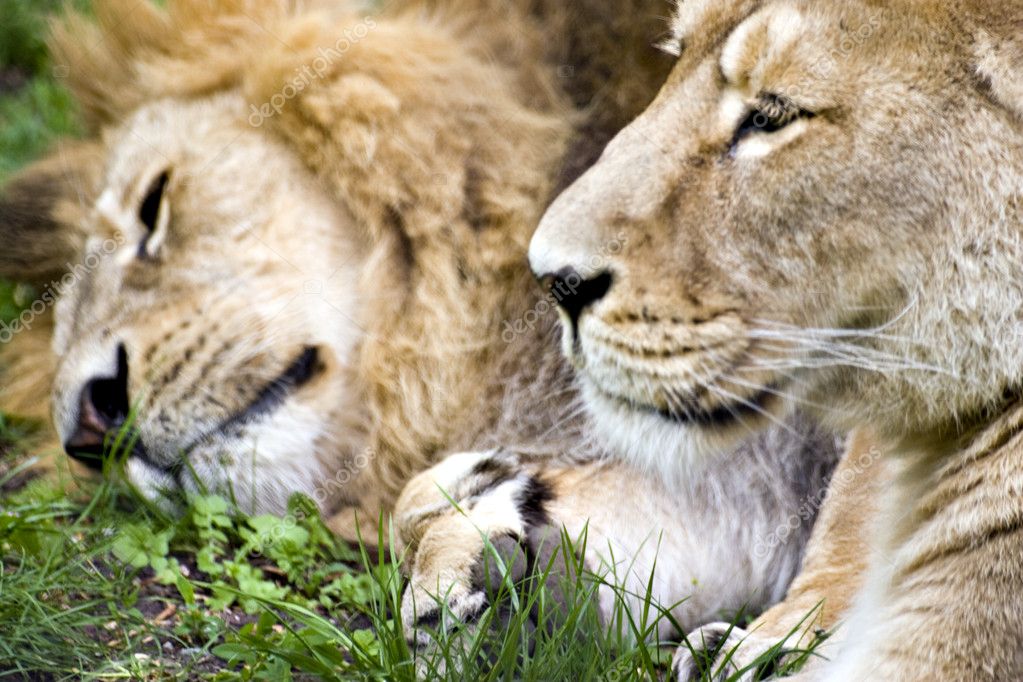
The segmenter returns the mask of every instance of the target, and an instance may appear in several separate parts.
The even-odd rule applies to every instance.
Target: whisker
[[[947,368],[912,360],[911,358],[851,344],[789,336],[771,335],[774,340],[789,342],[808,354],[807,358],[798,360],[806,368],[817,366],[839,366],[844,364],[864,369],[882,371],[898,371],[915,370],[947,375],[959,379],[957,375]],[[764,348],[792,354],[794,349],[766,344],[762,344]],[[825,357],[813,357],[813,353],[821,354]],[[769,368],[770,364],[765,363],[758,366]]]
[[[543,433],[538,437],[541,439],[548,438],[566,424],[586,414],[586,406],[580,401],[574,408],[558,420]]]
[[[906,371],[927,371],[959,378],[954,374],[946,370],[922,365],[889,363],[850,358],[793,358],[786,360],[763,361],[757,360],[752,363],[736,368],[745,371],[809,370],[842,367],[849,367],[879,373],[884,373]]]
[[[756,383],[742,380],[732,375],[725,375],[724,380],[741,386],[747,388],[770,394],[809,407],[825,411],[830,411],[834,408],[826,405],[801,398],[792,393],[780,389],[776,389]]]
[[[804,330],[795,328],[774,330],[753,328],[747,334],[754,338],[793,340],[797,339],[806,342],[847,343],[851,340],[878,340],[918,347],[929,347],[927,343],[913,338],[880,333],[851,332],[837,329],[822,329]]]
[[[918,304],[918,300],[915,296],[906,306],[893,317],[884,323],[875,327],[855,330],[832,328],[806,328],[776,320],[762,319],[751,320],[759,325],[779,327],[801,332],[857,336],[875,336],[894,326],[906,316]],[[900,337],[890,337],[895,340],[902,340],[919,344],[920,340]],[[858,309],[884,309],[863,307]]]
[[[721,398],[730,399],[749,409],[758,413],[792,435],[798,437],[799,435],[792,427],[776,417],[768,411],[753,402],[743,398],[715,384],[708,384],[707,389],[714,393],[717,397]],[[738,419],[742,419],[732,411],[729,406],[729,411]]]
[[[690,375],[690,381],[696,385],[701,386],[719,398],[724,398],[723,404],[736,421],[752,434],[757,432],[746,423],[741,414],[737,413],[732,406],[737,403],[762,415],[778,426],[794,435],[798,435],[790,426],[754,403],[724,389],[717,385],[716,380],[702,380],[692,369],[686,368],[686,373]],[[673,396],[675,392],[669,391],[668,395]]]

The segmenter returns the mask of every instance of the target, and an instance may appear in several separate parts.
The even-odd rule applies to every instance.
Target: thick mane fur
[[[515,442],[552,429],[562,416],[543,413],[541,391],[567,392],[567,374],[551,339],[555,315],[549,315],[536,330],[509,343],[501,340],[502,323],[519,319],[540,300],[525,260],[528,239],[562,176],[593,158],[601,143],[647,102],[670,65],[655,54],[643,65],[626,56],[655,41],[665,9],[644,0],[632,0],[650,21],[608,16],[608,37],[597,41],[593,22],[610,11],[606,2],[583,2],[569,13],[560,3],[524,1],[393,2],[378,14],[363,13],[357,3],[268,0],[174,0],[165,8],[129,0],[96,0],[93,17],[73,14],[55,24],[51,43],[56,65],[65,72],[90,136],[123,121],[141,106],[162,99],[194,100],[225,92],[240,93],[261,128],[293,150],[364,230],[371,245],[360,294],[374,301],[354,371],[370,425],[371,480],[359,488],[381,493],[367,508],[387,507],[411,472],[426,468],[439,453],[496,441]],[[5,362],[10,369],[52,366],[42,342],[5,348]],[[44,381],[7,383],[5,405],[45,405]],[[528,373],[544,378],[542,387],[508,378]],[[527,404],[513,412],[508,401]],[[566,398],[565,414],[575,406]]]
[[[134,3],[129,0],[102,0],[93,4],[95,18],[75,13],[55,23],[50,43],[57,69],[66,72],[67,82],[79,105],[83,119],[91,131],[120,120],[146,102],[165,97],[197,97],[238,86],[253,54],[270,39],[269,34],[295,13],[295,3],[236,0],[214,3],[192,0],[171,3],[165,12],[150,2]]]
[[[500,355],[508,350],[496,329],[529,308],[533,294],[523,255],[571,133],[569,109],[552,96],[541,101],[518,84],[519,70],[481,60],[458,46],[468,41],[439,21],[426,24],[419,18],[401,15],[381,20],[366,40],[355,43],[327,77],[299,96],[270,124],[300,152],[371,232],[375,249],[366,272],[365,293],[378,301],[360,355],[358,384],[366,387],[375,480],[370,487],[386,497],[397,494],[411,470],[423,469],[440,451],[467,447],[498,418],[495,402],[503,378],[496,373]],[[250,100],[266,101],[297,66],[313,60],[317,47],[330,40],[321,20],[309,16],[282,35],[291,49],[272,48],[260,58],[247,89]],[[554,352],[535,346],[543,341],[533,337],[528,344],[541,355]],[[554,94],[554,85],[549,80],[539,91]]]

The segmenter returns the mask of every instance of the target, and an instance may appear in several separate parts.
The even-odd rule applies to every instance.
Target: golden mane
[[[203,0],[175,0],[164,10],[148,1],[118,0],[98,0],[93,3],[94,16],[74,12],[54,22],[50,43],[55,71],[64,77],[80,107],[82,116],[90,132],[121,119],[146,102],[165,97],[196,97],[239,86],[247,66],[258,51],[296,11],[298,3],[269,0],[225,0],[214,3]]]
[[[489,375],[509,350],[496,333],[480,327],[515,317],[535,296],[524,258],[529,237],[552,190],[576,117],[556,82],[556,71],[533,49],[543,36],[504,20],[487,32],[467,21],[450,21],[439,8],[405,8],[377,15],[359,15],[346,6],[266,1],[212,3],[199,0],[177,0],[164,9],[128,0],[96,0],[94,19],[75,13],[55,25],[52,42],[57,68],[63,67],[92,139],[150,102],[165,99],[196,99],[233,91],[245,99],[238,125],[255,125],[290,149],[323,181],[327,193],[354,215],[373,245],[364,274],[368,289],[380,300],[367,324],[368,338],[353,369],[365,390],[381,490],[385,498],[452,441],[485,427],[478,421],[497,419],[496,409],[473,409],[481,385],[501,386],[500,377]],[[45,343],[3,349],[9,368],[47,367]],[[5,403],[46,404],[42,395],[23,395],[12,383]]]
[[[546,363],[560,365],[546,331],[508,343],[501,341],[501,321],[517,319],[538,300],[525,259],[529,237],[558,183],[580,169],[627,118],[649,100],[666,68],[655,54],[640,67],[637,46],[653,42],[660,19],[638,0],[624,3],[650,15],[634,22],[628,8],[591,0],[568,6],[554,0],[451,0],[395,1],[378,13],[362,13],[355,2],[326,2],[170,0],[165,8],[148,1],[95,0],[93,17],[75,13],[55,23],[51,42],[56,66],[78,101],[89,139],[83,146],[105,144],[103,132],[122,123],[137,110],[157,101],[206,99],[224,94],[238,98],[238,126],[254,126],[315,173],[328,196],[352,215],[372,246],[363,272],[364,288],[375,300],[353,371],[362,390],[375,479],[363,487],[379,491],[384,508],[412,473],[430,465],[438,454],[476,442],[510,411],[503,396],[511,377],[528,376]],[[44,367],[45,344],[17,344],[3,350],[10,367]],[[44,396],[7,395],[4,402],[44,405]],[[94,200],[85,188],[78,199],[86,207]],[[245,194],[242,186],[222,188],[225,193]]]

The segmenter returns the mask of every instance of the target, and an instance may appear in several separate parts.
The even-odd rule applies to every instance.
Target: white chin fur
[[[583,384],[583,396],[596,433],[595,438],[600,439],[613,455],[670,484],[683,485],[717,459],[733,450],[746,437],[755,432],[755,427],[744,428],[740,426],[722,429],[706,428],[671,421],[657,414],[638,411],[607,397],[584,379]]]
[[[135,458],[127,460],[125,470],[126,476],[133,486],[145,497],[169,514],[174,514],[179,511],[174,501],[168,498],[167,493],[174,491],[178,487],[173,478],[167,474]]]
[[[250,514],[285,514],[290,496],[300,492],[319,500],[318,490],[328,478],[314,449],[322,431],[321,417],[313,409],[289,401],[264,421],[247,425],[241,438],[211,443],[193,450],[180,478],[186,493],[208,492],[220,494],[236,501],[240,510]],[[136,460],[128,462],[128,475],[133,484],[148,498],[158,499],[161,489],[173,489],[178,486],[170,477]]]

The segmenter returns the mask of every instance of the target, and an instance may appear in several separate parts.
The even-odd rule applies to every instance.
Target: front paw
[[[727,623],[715,623],[703,627],[688,636],[686,641],[677,649],[672,666],[673,679],[679,682],[750,682],[772,679],[791,664],[794,658],[806,652],[786,647],[786,640],[752,633]]]
[[[551,494],[544,482],[525,467],[512,452],[498,451],[454,455],[410,482],[396,505],[395,517],[401,545],[405,550],[402,565],[410,580],[402,602],[402,616],[408,643],[415,653],[420,677],[432,675],[459,666],[458,659],[488,655],[477,643],[480,629],[500,627],[511,617],[510,607],[498,598],[524,585],[540,563],[545,571],[561,536],[550,525],[545,508]]]

